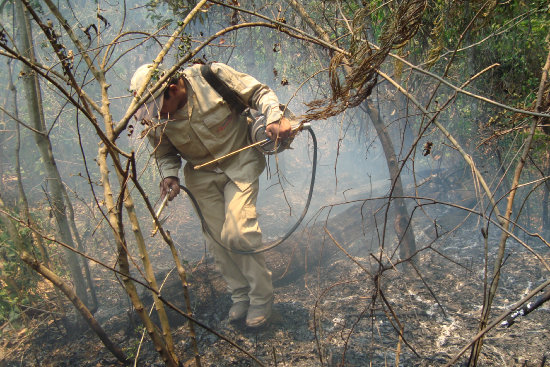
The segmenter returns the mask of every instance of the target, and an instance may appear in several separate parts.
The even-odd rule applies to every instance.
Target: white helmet
[[[153,73],[153,75],[150,79],[144,94],[149,94],[148,100],[138,109],[134,115],[138,121],[145,120],[150,120],[155,117],[159,116],[162,107],[164,96],[164,91],[168,84],[164,82],[163,86],[153,93],[149,91],[164,74],[166,71],[159,66]],[[132,77],[130,84],[130,90],[135,96],[137,92],[144,84],[147,76],[151,71],[153,64],[144,64],[137,69]]]

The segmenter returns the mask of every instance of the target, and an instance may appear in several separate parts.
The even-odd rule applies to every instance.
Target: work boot
[[[262,305],[250,305],[247,316],[246,321],[246,326],[252,328],[257,328],[262,326],[266,324],[270,317],[272,312],[273,299],[268,302]]]
[[[229,311],[229,322],[234,322],[243,319],[247,314],[247,312],[249,308],[249,301],[240,301],[235,303],[231,306],[231,307]]]

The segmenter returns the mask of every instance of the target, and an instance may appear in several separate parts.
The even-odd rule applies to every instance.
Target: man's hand
[[[165,178],[161,181],[160,186],[161,199],[163,199],[168,193],[168,200],[171,201],[179,194],[180,190],[179,183],[179,178],[177,177],[171,176]]]
[[[279,122],[275,122],[270,124],[266,126],[266,130],[265,130],[267,137],[274,141],[277,139],[282,140],[286,139],[290,136],[291,130],[291,126],[290,122],[286,117],[282,117]]]

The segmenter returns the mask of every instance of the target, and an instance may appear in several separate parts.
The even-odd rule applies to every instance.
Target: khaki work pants
[[[259,188],[258,179],[242,192],[224,173],[219,173],[207,171],[191,171],[186,168],[185,177],[186,185],[196,198],[205,220],[216,240],[228,248],[243,251],[248,251],[260,248],[262,244],[261,233],[256,214],[256,204]],[[273,288],[271,278],[271,272],[267,269],[264,254],[240,254],[229,251],[223,248],[204,232],[208,244],[209,250],[213,255],[216,263],[226,282],[234,303],[249,300],[251,305],[261,305],[270,301],[273,296]]]

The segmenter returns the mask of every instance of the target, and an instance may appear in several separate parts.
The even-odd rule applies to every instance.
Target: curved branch
[[[408,66],[413,70],[431,77],[439,81],[457,92],[507,110],[517,113],[534,116],[550,118],[550,114],[515,108],[465,90],[452,84],[436,74],[423,69],[415,65],[395,54],[389,53],[388,55],[402,62]],[[279,22],[263,15],[238,7],[220,2],[215,0],[207,0],[210,2],[262,18],[278,26],[277,29],[282,30],[280,29],[286,28],[300,34],[305,37],[310,41],[334,51],[341,53],[346,56],[351,56],[350,53],[326,41],[311,35],[299,29],[284,23]],[[370,46],[379,50],[379,46],[369,41],[363,40],[365,42]]]
[[[166,71],[166,72],[150,90],[152,94],[157,90],[179,69],[205,47],[209,45],[215,39],[225,34],[242,28],[255,27],[265,27],[279,30],[284,33],[285,33],[294,38],[305,40],[307,39],[295,34],[279,29],[278,25],[264,22],[256,22],[252,23],[244,23],[225,28],[212,35],[184,57],[179,60],[176,64]],[[125,114],[117,124],[113,131],[116,137],[125,129],[131,118],[141,105],[147,100],[147,96],[140,98],[138,102],[134,103],[136,99],[134,99],[132,103],[128,108]]]
[[[416,71],[436,79],[457,92],[483,101],[498,107],[514,112],[533,116],[550,118],[550,114],[515,108],[476,94],[464,90],[447,81],[438,75],[423,69],[392,53],[389,53],[390,56],[404,63],[412,69]],[[276,24],[280,27],[288,28],[304,36],[318,44],[337,52],[339,52],[347,56],[351,56],[350,53],[327,42],[310,35],[306,32],[300,30],[287,24],[278,22],[267,17],[245,9],[222,3],[215,0],[209,0],[210,2],[247,13],[267,20]],[[379,46],[371,42],[363,41],[368,43],[368,45],[379,50]]]
[[[128,35],[133,34],[139,34],[147,36],[143,41],[139,43],[136,47],[146,42],[151,38],[155,40],[158,44],[158,45],[162,47],[162,43],[156,38],[154,34],[152,34],[145,32],[133,31],[131,32],[127,32],[119,34],[108,44],[105,53],[104,57],[102,61],[101,66],[103,69],[107,70],[110,68],[106,68],[107,60],[109,56],[114,50],[115,46],[119,44],[118,40]],[[126,51],[125,51],[115,59],[115,61],[111,64],[113,65],[121,58],[126,54],[132,51],[134,49],[132,48]],[[163,28],[160,28],[156,33],[157,33]]]
[[[32,127],[22,121],[17,117],[12,114],[4,108],[5,107],[0,106],[0,111],[1,111],[7,115],[13,120],[17,123],[21,125],[30,130],[36,134],[43,135],[41,136],[46,136],[47,134]]]
[[[121,362],[127,364],[129,360],[124,353],[121,348],[110,339],[105,331],[93,316],[91,312],[77,295],[70,285],[60,277],[38,261],[26,251],[22,251],[20,254],[20,258],[28,265],[38,273],[51,282],[56,287],[61,290],[72,303],[90,327],[96,334],[111,353]]]
[[[536,111],[532,111],[516,108],[490,99],[465,90],[460,87],[458,87],[441,77],[436,74],[423,69],[396,55],[392,53],[389,53],[389,57],[390,56],[402,62],[408,66],[413,70],[431,77],[439,81],[448,87],[452,89],[457,92],[482,101],[497,107],[516,113],[539,117],[543,117],[550,118],[550,114],[546,113],[541,113]],[[370,42],[368,42],[370,46],[377,48],[378,46]]]
[[[168,52],[174,43],[176,39],[183,31],[187,25],[206,2],[206,0],[200,0],[194,8],[189,13],[182,22],[182,23],[173,33],[153,62],[151,67],[146,76],[141,87],[135,92],[135,95],[123,119],[124,123],[123,122],[124,127],[135,112],[149,97],[149,93],[144,93],[148,86],[149,81],[150,81],[154,71],[162,61],[164,57]],[[150,94],[154,94],[172,74],[169,70],[150,90]],[[115,128],[113,132],[115,137],[124,129]],[[120,122],[117,126],[121,126]],[[128,113],[132,110],[131,114]]]

